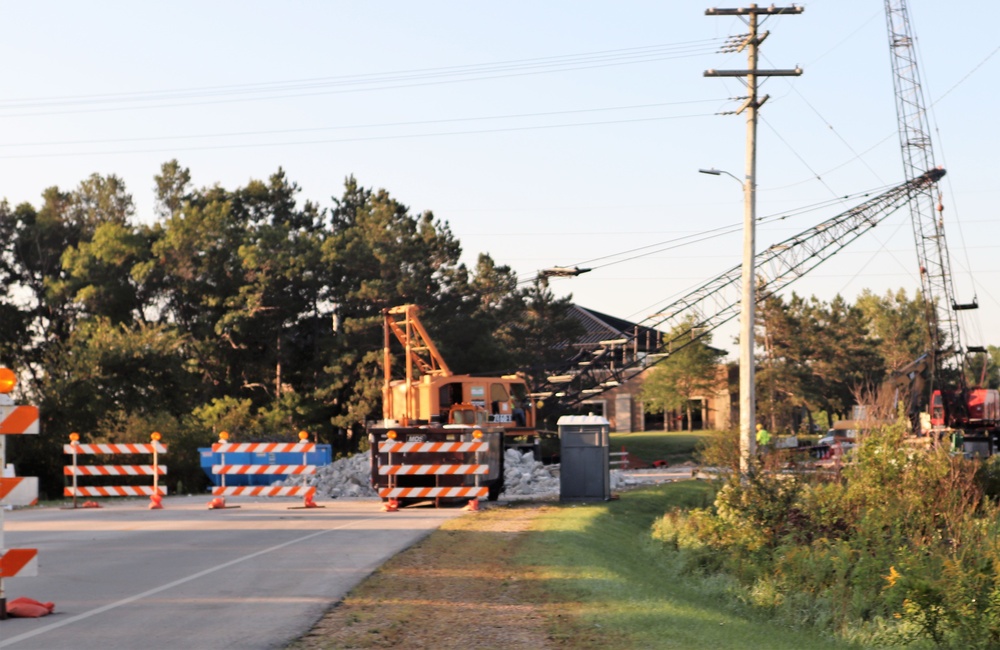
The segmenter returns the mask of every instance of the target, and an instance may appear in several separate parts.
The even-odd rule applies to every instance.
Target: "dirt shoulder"
[[[516,561],[517,552],[534,520],[544,512],[547,506],[494,507],[447,522],[443,527],[418,544],[386,563],[325,615],[308,634],[290,646],[290,650],[314,650],[336,648],[533,648],[579,647],[566,632],[572,625],[565,616],[568,603],[550,602],[532,569]]]

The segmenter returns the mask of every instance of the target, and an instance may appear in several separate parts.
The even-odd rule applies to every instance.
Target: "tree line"
[[[808,299],[793,292],[790,296],[771,295],[758,307],[756,328],[756,406],[758,419],[773,431],[809,431],[814,423],[824,427],[839,419],[848,419],[859,396],[877,389],[895,371],[928,352],[930,340],[925,301],[919,292],[911,297],[902,289],[879,295],[865,289],[853,304],[838,295],[828,302],[813,296]],[[711,347],[711,336],[704,336],[693,344],[687,344],[658,365],[643,386],[642,395],[647,412],[686,415],[691,423],[691,401],[715,388],[726,374],[719,372],[718,361],[724,352]],[[1000,348],[987,345],[987,352],[966,355],[965,380],[968,386],[1000,387]],[[954,372],[941,372],[936,378],[940,386],[957,387],[960,377]],[[669,338],[690,329],[690,323],[684,323]],[[730,392],[736,394],[738,386],[730,385]]]
[[[69,192],[54,186],[44,191],[40,205],[0,203],[0,363],[16,369],[23,383],[19,399],[41,407],[43,436],[20,436],[8,454],[20,474],[41,476],[44,492],[61,492],[62,445],[75,430],[84,442],[146,442],[158,430],[169,447],[170,485],[191,491],[205,484],[195,449],[211,444],[224,429],[236,440],[295,440],[300,429],[343,452],[359,446],[365,420],[380,417],[382,309],[411,302],[423,307],[422,318],[453,372],[503,372],[547,363],[578,326],[568,315],[570,297],[556,298],[542,279],[522,280],[508,267],[481,253],[473,269],[460,262],[462,247],[448,225],[429,212],[414,213],[383,189],[365,188],[350,176],[328,207],[296,198],[301,189],[280,169],[267,180],[250,180],[243,188],[192,187],[190,170],[171,160],[155,175],[155,214],[139,220],[132,196],[118,176],[94,174]]]

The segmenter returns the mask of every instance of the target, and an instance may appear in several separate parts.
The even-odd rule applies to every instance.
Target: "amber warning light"
[[[14,372],[5,367],[0,367],[0,394],[8,394],[12,392],[17,382]]]

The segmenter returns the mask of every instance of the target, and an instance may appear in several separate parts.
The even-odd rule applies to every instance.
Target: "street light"
[[[742,289],[739,342],[740,346],[739,362],[740,380],[739,395],[740,427],[739,431],[740,449],[740,470],[744,475],[750,470],[750,460],[756,452],[755,425],[756,418],[755,409],[754,327],[755,317],[755,203],[753,175],[754,167],[751,161],[748,165],[748,172],[744,182],[727,171],[715,169],[698,169],[702,173],[717,176],[725,174],[740,182],[744,192],[744,207],[742,277]]]
[[[697,170],[701,173],[718,176],[722,174],[727,175],[735,180],[743,187],[743,182],[734,175],[727,171],[712,168],[708,169],[701,169]]]
[[[544,279],[552,277],[575,277],[592,270],[588,268],[581,269],[578,267],[552,267],[538,271],[538,276]]]

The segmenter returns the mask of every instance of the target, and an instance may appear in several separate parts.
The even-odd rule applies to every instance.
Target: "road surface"
[[[5,579],[7,600],[22,596],[56,603],[55,614],[35,619],[0,620],[0,648],[57,650],[122,649],[163,650],[260,649],[279,648],[308,630],[323,612],[388,558],[427,535],[445,521],[462,513],[458,508],[413,507],[383,514],[378,500],[334,500],[317,509],[288,509],[301,500],[228,500],[242,507],[208,511],[209,496],[165,499],[165,509],[150,511],[142,500],[94,509],[61,510],[56,508],[28,509],[5,513],[5,541],[8,548],[39,548],[38,577]]]

